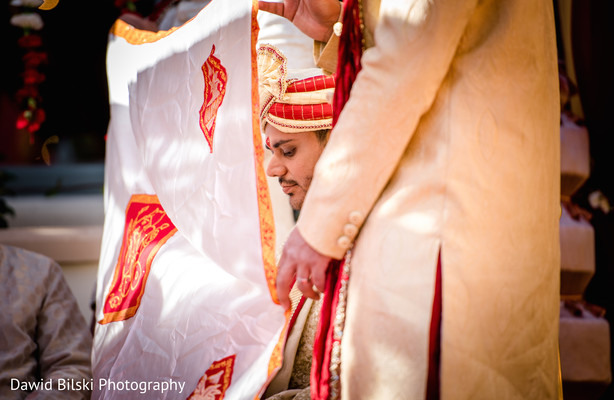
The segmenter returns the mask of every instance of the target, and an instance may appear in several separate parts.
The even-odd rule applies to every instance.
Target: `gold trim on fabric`
[[[264,169],[264,148],[260,128],[258,75],[257,54],[256,50],[259,27],[257,20],[258,4],[257,0],[252,0],[251,38],[252,106],[252,123],[256,177],[261,243],[264,269],[266,280],[272,300],[277,304],[279,303],[275,285],[277,270],[275,258],[275,231],[271,199],[269,194],[267,180]],[[277,343],[274,348],[269,361],[266,381],[259,394],[255,396],[256,400],[262,394],[272,379],[274,373],[281,368],[285,343],[287,337],[290,318],[290,310],[286,310],[285,315],[285,322]]]
[[[269,114],[267,114],[265,121],[278,129],[288,133],[303,132],[307,130],[313,130],[328,129],[332,128],[332,118],[317,120],[307,120],[301,121],[286,119]]]
[[[343,269],[340,279],[341,283],[338,296],[338,301],[333,326],[333,341],[329,368],[330,374],[329,386],[330,390],[330,400],[336,400],[340,398],[341,392],[341,343],[343,338],[343,334],[345,326],[348,288],[351,269],[351,249],[346,252],[344,263],[342,267]]]
[[[279,303],[276,291],[275,284],[277,269],[275,261],[275,232],[271,200],[269,193],[267,180],[264,169],[264,149],[260,130],[258,78],[256,47],[259,28],[256,17],[258,9],[257,1],[252,0],[252,26],[251,30],[252,37],[251,54],[252,90],[252,124],[255,160],[256,179],[260,225],[260,232],[264,266],[266,279],[272,299],[275,303]]]
[[[135,45],[155,42],[162,38],[167,36],[171,33],[178,29],[178,27],[174,27],[168,30],[155,32],[138,29],[120,19],[117,19],[110,29],[110,33],[116,36],[124,39],[129,43]]]
[[[213,140],[218,110],[222,103],[226,93],[227,75],[226,68],[222,65],[221,60],[214,55],[215,51],[215,46],[213,44],[209,57],[206,59],[201,68],[203,74],[204,86],[204,98],[203,103],[199,112],[199,124],[209,146],[211,154],[213,151]]]

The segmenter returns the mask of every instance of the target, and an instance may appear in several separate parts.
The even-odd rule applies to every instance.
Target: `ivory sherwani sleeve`
[[[558,226],[560,211],[560,115],[554,6],[549,0],[397,1],[383,0],[374,33],[375,44],[363,53],[361,71],[319,162],[297,225],[305,240],[319,252],[339,259],[353,242],[351,273],[341,351],[342,398],[377,399],[425,399],[427,376],[438,376],[442,400],[479,399],[540,400],[557,398],[560,255]],[[430,374],[430,335],[438,265],[441,273],[441,329],[439,374]],[[374,6],[375,1],[363,0],[364,7]]]
[[[405,2],[383,0],[380,6],[379,21],[375,30],[375,46],[365,51],[362,60],[362,70],[355,81],[350,98],[343,111],[318,164],[297,225],[299,230],[309,244],[323,254],[340,259],[355,237],[377,199],[393,174],[422,117],[430,108],[447,73],[467,24],[473,14],[476,1],[456,2],[434,2],[425,0]]]
[[[478,399],[557,399],[557,362],[560,264],[559,231],[560,169],[559,102],[556,40],[553,4],[549,0],[463,1],[438,0],[382,1],[374,33],[374,45],[362,53],[362,68],[318,164],[297,225],[306,241],[319,252],[339,259],[353,242],[351,272],[341,351],[342,398],[381,399],[424,399],[427,376],[440,376],[441,400]],[[432,340],[430,335],[438,265],[441,273],[441,340]],[[439,374],[428,372],[430,344],[441,346]],[[375,1],[363,0],[364,6],[372,7]]]

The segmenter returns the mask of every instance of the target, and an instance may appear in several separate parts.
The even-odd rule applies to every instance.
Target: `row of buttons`
[[[343,230],[343,235],[339,237],[337,241],[337,245],[345,250],[349,248],[353,240],[357,234],[359,227],[363,222],[364,218],[362,213],[358,211],[353,211],[349,214],[348,219],[349,223],[345,224]]]

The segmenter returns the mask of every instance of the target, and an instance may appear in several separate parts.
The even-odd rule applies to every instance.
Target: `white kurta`
[[[347,399],[424,399],[427,375],[429,334],[437,258],[441,252],[443,295],[440,383],[442,399],[557,399],[558,363],[559,248],[558,243],[559,192],[559,104],[556,43],[552,2],[546,1],[381,1],[365,0],[366,28],[374,32],[375,44],[362,55],[362,70],[318,165],[297,226],[307,242],[320,252],[340,259],[351,242],[355,241],[342,352],[342,396]]]

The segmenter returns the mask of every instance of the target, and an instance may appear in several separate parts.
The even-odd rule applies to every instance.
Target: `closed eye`
[[[282,153],[284,157],[292,157],[295,153],[295,148],[293,148],[287,151],[283,151]]]

